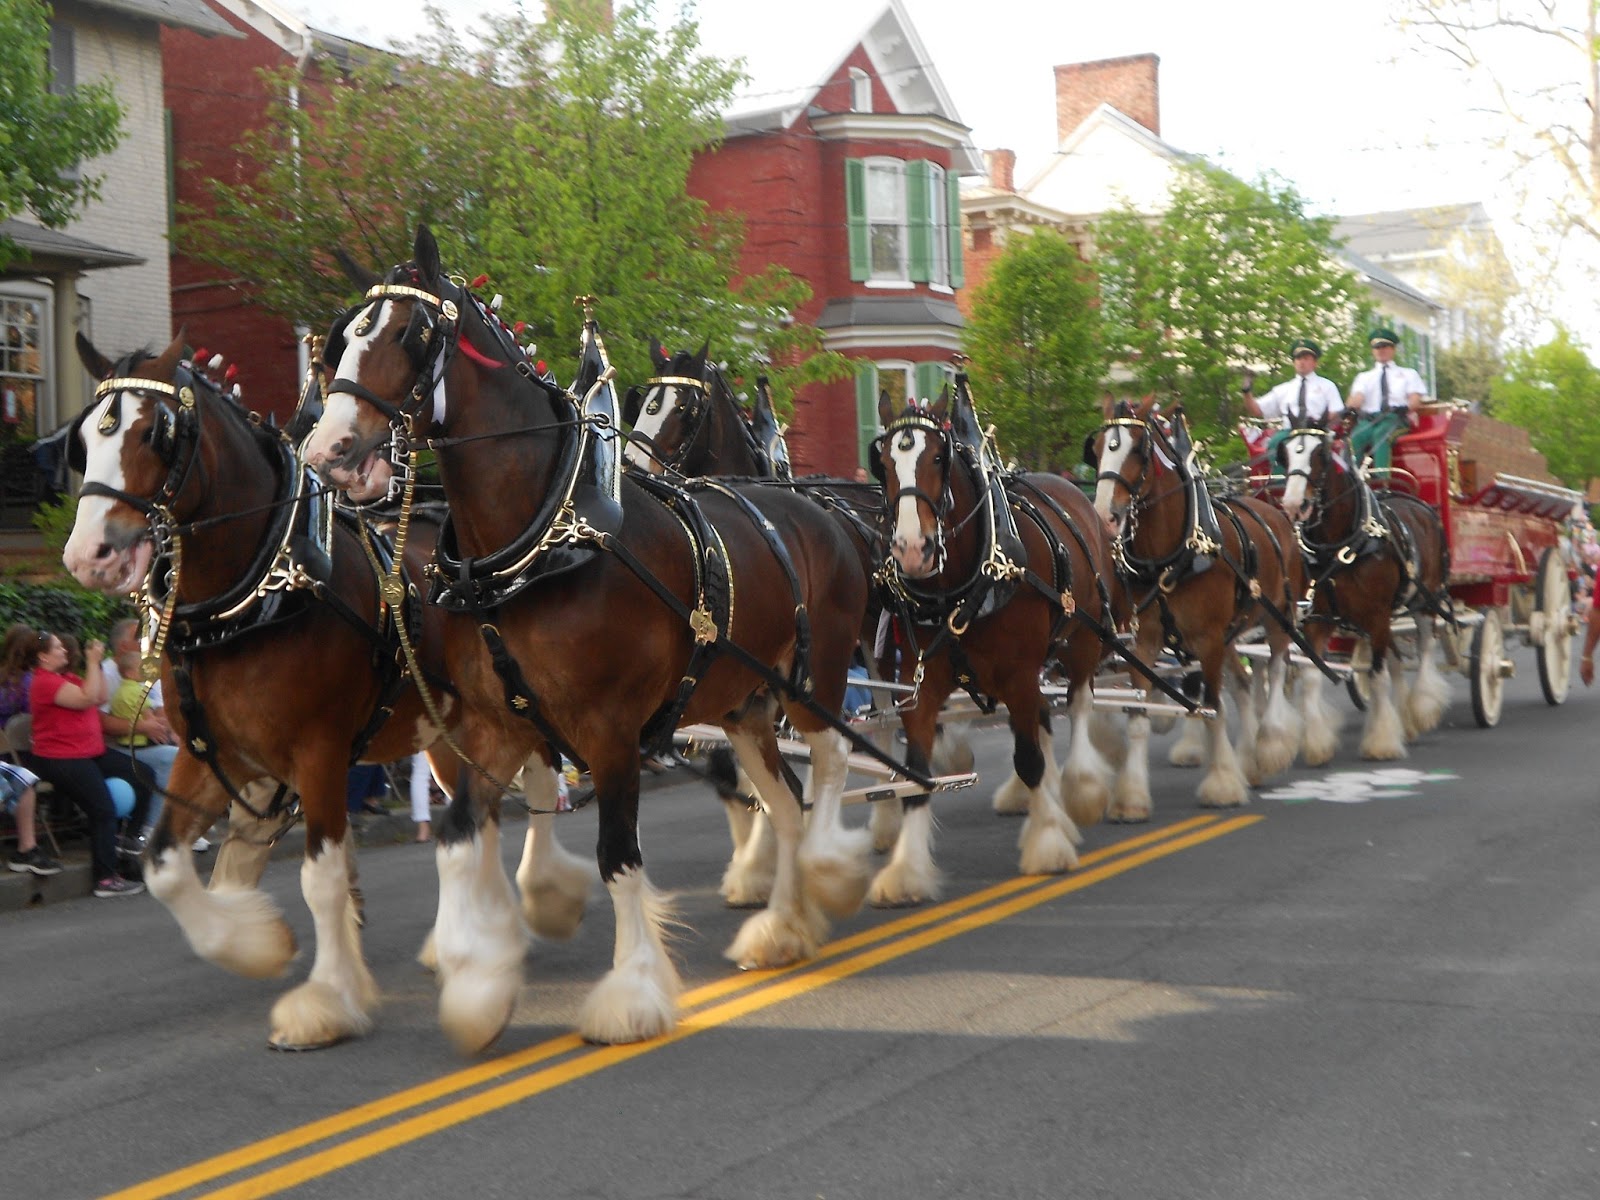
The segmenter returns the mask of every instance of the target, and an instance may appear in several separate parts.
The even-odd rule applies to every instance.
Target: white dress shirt
[[[1391,410],[1408,408],[1408,400],[1411,395],[1426,396],[1426,387],[1419,373],[1411,368],[1391,363],[1384,365],[1377,365],[1357,376],[1350,389],[1350,404],[1366,413],[1377,413],[1384,409],[1382,375],[1387,371],[1388,389],[1388,406]]]
[[[1301,379],[1305,379],[1305,414],[1312,420],[1319,419],[1329,412],[1338,413],[1344,410],[1337,386],[1331,381],[1314,372],[1302,377],[1298,375],[1274,387],[1257,402],[1262,417],[1268,419],[1281,417],[1285,426],[1289,425],[1291,417],[1300,412],[1299,400]]]

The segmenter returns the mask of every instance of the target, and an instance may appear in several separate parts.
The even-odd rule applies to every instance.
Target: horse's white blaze
[[[927,447],[927,433],[923,430],[910,428],[890,439],[890,462],[901,490],[896,499],[895,520],[891,543],[892,552],[901,569],[911,576],[927,575],[933,564],[925,553],[926,535],[923,528],[921,507],[917,496],[906,492],[916,488],[916,467]]]
[[[1300,434],[1292,434],[1285,441],[1285,468],[1287,475],[1282,500],[1282,507],[1292,519],[1299,519],[1307,499],[1307,482],[1311,459],[1318,441],[1316,437]]]
[[[1129,430],[1117,429],[1120,436],[1114,439],[1108,436],[1097,467],[1097,475],[1101,476],[1095,491],[1095,510],[1105,520],[1111,522],[1118,489],[1127,486],[1105,476],[1120,475],[1133,447]]]
[[[441,987],[439,1006],[441,1024],[454,1044],[465,1053],[477,1053],[493,1042],[509,1020],[521,982],[521,968],[528,938],[513,890],[499,859],[499,823],[486,820],[472,839],[448,843],[440,842],[436,857],[440,880],[439,906],[433,936]]]
[[[295,954],[295,939],[271,896],[254,888],[202,888],[194,866],[194,857],[185,847],[171,846],[146,865],[145,881],[150,891],[173,915],[193,951],[203,959],[247,978],[269,978],[281,975]]]
[[[616,929],[613,968],[584,1000],[579,1020],[579,1032],[590,1041],[608,1044],[637,1042],[669,1033],[676,1024],[681,980],[665,947],[663,929],[671,914],[666,898],[651,885],[640,867],[619,871],[608,887],[613,903]]]
[[[117,549],[107,521],[117,500],[106,496],[92,495],[79,498],[74,526],[62,554],[64,565],[84,587],[111,592],[133,591],[143,580],[152,551],[147,539]],[[86,449],[84,479],[119,490],[127,488],[122,465],[123,445],[140,404],[151,403],[116,393],[101,400],[80,426]],[[111,434],[100,433],[99,420],[113,402],[123,406],[123,419]],[[102,548],[110,552],[102,556]]]
[[[378,987],[363,959],[357,916],[351,894],[347,843],[324,840],[316,857],[306,857],[301,866],[302,894],[313,918],[316,935],[316,957],[307,982],[280,997],[271,1014],[271,1041],[274,1046],[299,1047],[323,1045],[369,1032],[378,999]]]
[[[305,443],[305,460],[312,469],[321,471],[334,486],[348,492],[352,499],[359,501],[374,499],[385,492],[392,469],[386,458],[374,450],[353,466],[329,466],[335,447],[346,440],[359,441],[358,423],[361,415],[360,400],[349,392],[335,392],[324,396],[324,413]],[[365,333],[356,335],[349,331],[365,319],[359,314],[346,332],[346,346],[335,368],[336,378],[359,380],[364,357],[375,344],[391,315],[392,301],[382,300]]]
[[[638,421],[633,426],[634,432],[653,441],[659,436],[666,422],[678,406],[678,390],[676,386],[656,384],[644,393]],[[663,466],[642,446],[636,442],[629,441],[624,451],[625,460],[633,464],[659,473]],[[652,396],[659,390],[661,394],[654,411],[649,411]]]

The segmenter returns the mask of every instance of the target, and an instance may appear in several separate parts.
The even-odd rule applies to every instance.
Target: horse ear
[[[1115,406],[1115,400],[1113,395],[1109,390],[1101,394],[1100,405],[1103,419],[1108,420],[1112,418]]]
[[[336,246],[331,249],[330,253],[348,279],[360,289],[363,294],[381,280],[378,274],[360,265],[341,246]]]
[[[1157,407],[1155,393],[1147,393],[1140,403],[1137,414],[1140,419],[1147,419]]]
[[[114,366],[113,362],[98,351],[87,337],[81,331],[75,334],[75,342],[79,359],[88,373],[97,380],[103,380],[110,376]]]
[[[949,412],[951,394],[949,385],[947,382],[941,389],[939,396],[929,407],[930,414],[939,418],[944,418]]]
[[[670,358],[656,338],[652,336],[649,341],[649,346],[652,362],[659,368],[663,368],[669,363]]]
[[[879,425],[885,428],[892,423],[896,415],[887,390],[881,390],[878,405]]]
[[[702,345],[695,357],[697,362],[703,365],[708,357],[709,349],[709,338],[707,338]]]
[[[432,280],[439,278],[441,266],[438,245],[427,224],[419,223],[415,239],[413,259],[423,279]]]
[[[155,360],[155,364],[151,369],[153,374],[160,376],[171,375],[180,359],[186,355],[186,328],[181,326],[176,336]]]

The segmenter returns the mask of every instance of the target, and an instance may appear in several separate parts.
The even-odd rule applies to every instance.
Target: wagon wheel
[[[1361,712],[1367,711],[1370,694],[1371,643],[1369,639],[1361,638],[1354,645],[1349,657],[1350,675],[1346,682],[1347,692],[1354,706]]]
[[[1540,685],[1547,703],[1558,706],[1566,699],[1570,688],[1573,633],[1568,619],[1571,603],[1571,592],[1564,560],[1555,547],[1543,551],[1536,580],[1536,610],[1541,618],[1536,624],[1540,635],[1535,645]]]
[[[1496,609],[1490,608],[1483,611],[1483,618],[1474,633],[1470,655],[1471,698],[1474,716],[1479,727],[1490,728],[1497,724],[1501,716],[1504,680],[1499,669],[1504,651],[1504,641],[1500,618]]]

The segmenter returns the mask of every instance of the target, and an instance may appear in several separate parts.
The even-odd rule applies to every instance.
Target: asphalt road
[[[1600,1193],[1600,970],[1594,734],[1600,695],[1578,689],[1560,710],[1540,701],[1524,649],[1500,727],[1476,730],[1460,678],[1446,726],[1417,745],[1399,775],[1353,779],[1355,714],[1332,770],[1292,770],[1237,817],[1194,807],[1195,774],[1158,766],[1151,826],[1091,829],[1079,871],[1054,879],[1014,879],[1017,822],[989,815],[983,790],[940,800],[939,859],[949,875],[945,906],[853,917],[823,959],[801,971],[737,976],[718,957],[741,919],[716,901],[725,837],[719,809],[698,786],[668,787],[646,798],[645,848],[653,879],[678,893],[688,1016],[677,1038],[633,1048],[589,1049],[567,1036],[581,996],[609,963],[611,918],[602,892],[576,940],[534,947],[514,1024],[489,1056],[467,1063],[450,1050],[434,1023],[432,982],[413,962],[437,895],[430,848],[379,848],[362,857],[367,952],[386,997],[371,1037],[312,1055],[266,1050],[267,1010],[283,985],[235,979],[196,961],[154,901],[76,901],[0,917],[0,1156],[6,1197],[164,1196],[751,1198],[1095,1197],[1362,1198],[1593,1197]],[[276,862],[266,881],[309,946],[295,863]],[[991,787],[1004,776],[1005,739],[991,731],[978,737],[979,769]],[[582,812],[561,823],[569,846],[591,845],[593,817]]]

